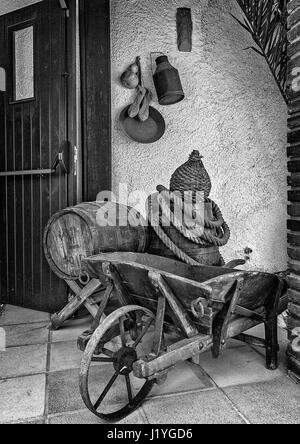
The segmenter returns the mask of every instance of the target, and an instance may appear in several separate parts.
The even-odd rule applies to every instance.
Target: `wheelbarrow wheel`
[[[95,331],[86,347],[81,363],[80,374],[80,393],[85,404],[90,411],[100,418],[109,421],[115,421],[123,418],[135,411],[150,392],[155,382],[154,380],[145,380],[142,386],[137,388],[132,386],[133,365],[140,357],[146,355],[141,348],[142,341],[156,319],[151,311],[142,307],[132,305],[120,308],[109,315]],[[132,319],[143,319],[134,339],[132,335]],[[120,393],[122,388],[126,389],[123,398]],[[100,384],[97,378],[101,377]],[[123,387],[119,386],[120,381]],[[93,371],[93,377],[90,376]]]

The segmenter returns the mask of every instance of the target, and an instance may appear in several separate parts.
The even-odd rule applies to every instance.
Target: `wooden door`
[[[52,273],[44,257],[42,243],[44,227],[52,214],[74,202],[73,183],[75,183],[73,162],[68,163],[67,158],[72,159],[73,154],[71,144],[67,142],[72,139],[69,129],[70,115],[68,111],[68,103],[72,95],[72,62],[70,52],[68,55],[68,27],[72,20],[61,7],[66,3],[58,0],[46,0],[34,5],[0,17],[0,64],[2,76],[6,72],[6,85],[0,93],[0,298],[1,302],[52,312],[57,310],[63,306],[67,298],[66,285]],[[56,155],[63,150],[68,173],[60,165],[54,170]]]

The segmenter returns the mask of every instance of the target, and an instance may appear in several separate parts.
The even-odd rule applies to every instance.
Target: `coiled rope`
[[[199,265],[199,262],[192,258],[174,243],[165,232],[161,226],[161,217],[168,221],[168,217],[174,227],[185,237],[192,242],[207,248],[213,245],[216,246],[222,246],[226,244],[230,236],[230,231],[228,226],[224,220],[221,212],[217,205],[212,201],[205,199],[213,204],[213,213],[217,218],[216,222],[209,219],[210,224],[206,222],[208,218],[205,218],[205,227],[198,228],[198,232],[199,236],[196,235],[197,229],[191,230],[178,224],[176,218],[164,200],[163,192],[159,195],[163,198],[159,199],[160,207],[163,213],[158,217],[159,221],[159,224],[154,223],[155,219],[152,203],[153,196],[150,196],[147,201],[148,212],[150,225],[156,234],[166,247],[178,258],[182,261],[190,265]],[[180,199],[181,201],[177,201],[176,203],[182,205],[182,201],[180,197],[173,193],[170,194],[173,195],[174,199]],[[224,265],[226,263],[220,254],[220,265]],[[212,228],[217,229],[218,235],[212,233]],[[165,188],[160,191],[167,191]],[[215,223],[214,227],[211,226]]]
[[[212,220],[205,214],[203,223],[199,226],[191,229],[182,224],[171,210],[166,200],[172,200],[177,208],[182,208],[183,204],[182,197],[175,193],[169,192],[165,187],[160,186],[156,188],[160,191],[158,200],[162,211],[163,216],[167,222],[170,221],[173,226],[187,239],[196,244],[205,248],[212,245],[221,247],[227,244],[230,237],[230,230],[222,215],[221,211],[216,203],[209,199],[204,200],[208,203],[211,203],[213,215],[216,220]],[[193,218],[193,205],[185,205],[184,209],[186,217],[190,217],[195,222]]]

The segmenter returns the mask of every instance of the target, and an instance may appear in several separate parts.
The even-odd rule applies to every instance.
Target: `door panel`
[[[7,77],[7,92],[0,92],[0,172],[10,172],[43,169],[51,169],[55,157],[63,146],[67,146],[68,134],[67,90],[66,61],[66,28],[67,20],[58,0],[46,0],[0,18],[0,66],[5,68]],[[1,302],[53,312],[62,307],[66,299],[66,285],[52,273],[44,257],[42,245],[43,230],[50,216],[74,201],[69,189],[69,183],[73,181],[71,174],[67,174],[59,167],[54,174],[36,175],[14,175],[0,178],[0,262]],[[35,100],[14,101],[13,30],[25,28],[30,22],[34,27],[34,68]]]

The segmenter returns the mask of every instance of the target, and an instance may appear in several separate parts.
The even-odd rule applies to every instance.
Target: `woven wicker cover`
[[[192,191],[194,192],[199,191],[203,191],[205,198],[208,198],[212,187],[210,178],[203,164],[202,160],[202,156],[200,156],[199,151],[193,151],[188,161],[177,169],[171,177],[170,186],[170,191],[181,191],[179,192]]]

